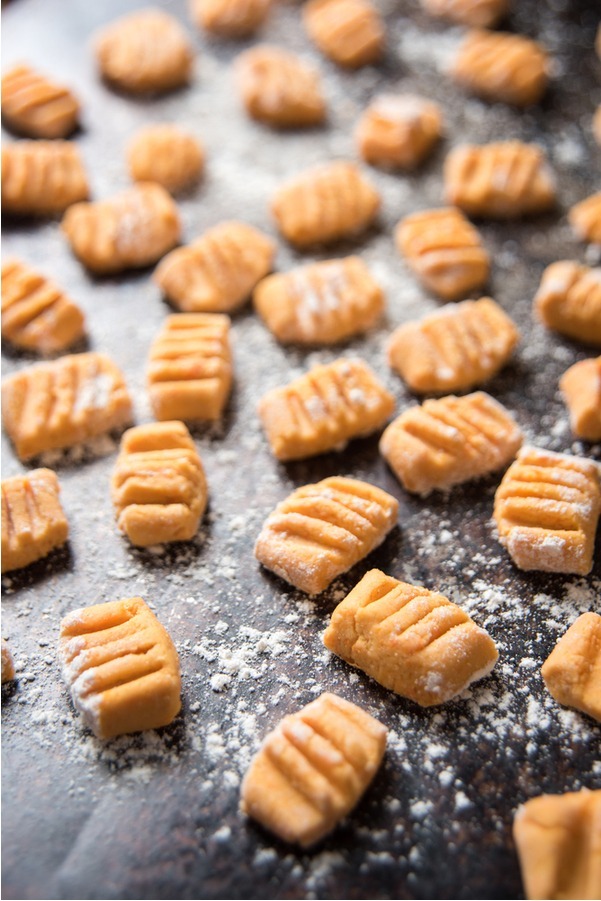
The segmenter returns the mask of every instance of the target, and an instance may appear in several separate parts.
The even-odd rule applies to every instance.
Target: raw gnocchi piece
[[[582,790],[556,795],[543,795],[533,798],[518,808],[514,820],[513,833],[520,863],[526,898],[531,899],[547,898],[586,899],[593,901],[601,896],[601,791]]]
[[[274,456],[280,460],[302,459],[329,451],[343,449],[351,438],[367,436],[385,424],[394,409],[394,398],[383,386],[369,367],[359,358],[340,358],[332,363],[316,366],[304,375],[285,386],[268,392],[259,402],[258,411]]]
[[[601,268],[590,268],[573,261],[560,261],[550,265],[544,272],[540,285],[534,300],[534,308],[537,315],[544,325],[569,337],[587,343],[601,345]]]
[[[16,259],[9,259],[2,266],[2,278],[1,323],[2,337],[17,347],[48,354],[64,350],[84,336],[85,326],[83,314],[77,305],[55,284],[27,265]]]
[[[15,676],[15,670],[12,655],[8,644],[6,640],[2,637],[1,650],[1,684],[14,680]]]
[[[460,211],[454,208],[444,208],[423,211],[409,215],[398,224],[395,234],[397,246],[411,268],[426,287],[444,300],[456,300],[483,286],[488,279],[490,271],[490,258],[483,246],[478,232]]]
[[[62,229],[78,259],[92,272],[105,275],[120,272],[126,269],[145,267],[155,262],[170,250],[179,241],[181,230],[180,217],[176,206],[168,192],[158,184],[144,181],[104,201],[92,203],[79,203],[70,208],[63,218]]]
[[[56,474],[49,469],[41,468],[2,481],[2,573],[24,567],[46,556],[53,550],[67,542],[69,527],[59,499],[60,486]]]
[[[261,564],[295,587],[311,595],[322,593],[335,578],[348,570],[382,543],[397,521],[399,503],[394,497],[367,482],[341,477],[331,477],[317,483],[300,487],[278,506],[265,522],[255,545],[255,555]]]
[[[599,145],[601,145],[601,104],[597,108],[593,118],[593,132],[596,140]]]
[[[243,101],[248,113],[252,118],[280,128],[312,126],[321,123],[326,115],[326,107],[318,71],[301,58],[278,47],[267,45],[259,45],[241,54],[236,61],[237,76]]]
[[[421,0],[421,4],[430,15],[446,18],[459,24],[475,27],[489,28],[493,26],[506,15],[509,9],[509,0]]]
[[[422,162],[430,153],[442,135],[442,118],[439,106],[435,103],[418,96],[406,94],[383,94],[376,97],[368,107],[359,121],[355,134],[360,154],[366,162],[378,166],[405,169],[412,169]]]
[[[137,182],[154,182],[159,184],[171,193],[176,194],[198,181],[202,173],[204,162],[204,151],[199,141],[191,134],[178,126],[167,124],[148,126],[138,131],[128,144],[127,157],[131,177]]]
[[[79,103],[69,88],[52,81],[26,64],[15,66],[2,77],[2,95],[1,108],[3,121],[13,131],[26,137],[52,139],[68,137],[77,127],[79,112]]]
[[[28,460],[45,451],[69,447],[128,424],[132,417],[132,404],[121,372],[109,357],[103,354],[92,352],[61,357],[56,361],[38,364],[21,370],[5,379],[2,384],[2,415],[5,428],[21,460]]]
[[[584,241],[596,244],[601,246],[601,191],[574,205],[569,212],[569,221],[577,237]]]
[[[71,205],[86,199],[89,193],[86,173],[77,147],[69,141],[20,141],[2,145],[2,173],[1,192],[3,212],[21,216],[53,217],[60,214]]]
[[[153,414],[160,420],[180,419],[189,421],[219,420],[230,393],[232,380],[232,357],[229,342],[230,320],[228,316],[219,314],[188,313],[169,316],[151,348],[148,369],[148,387]]]
[[[154,273],[154,279],[168,299],[182,312],[230,312],[237,308],[248,298],[258,281],[270,272],[275,252],[274,242],[258,230],[242,222],[227,221],[207,230],[204,234],[189,245],[175,250],[164,259]]]
[[[441,704],[456,696],[473,682],[482,679],[491,672],[498,658],[498,651],[492,638],[459,607],[441,594],[394,579],[377,569],[369,571],[336,608],[323,638],[326,647],[351,665],[361,669],[385,687],[425,707]]]
[[[190,540],[196,535],[200,521],[207,505],[207,485],[203,466],[193,441],[185,425],[177,420],[134,427],[124,433],[111,484],[113,501],[119,529],[126,534],[132,544],[143,547],[169,542]]]
[[[553,698],[563,705],[574,708],[601,722],[601,615],[591,612],[580,615],[557,643],[541,668],[541,672],[546,686]]]
[[[486,297],[475,301],[467,300],[453,306],[444,308],[419,320],[406,323],[398,327],[390,337],[388,345],[389,364],[403,379],[414,393],[442,393],[469,389],[490,379],[505,365],[519,339],[519,333],[513,322],[493,299]]]
[[[576,456],[556,453],[529,446],[520,449],[516,460],[507,471],[495,495],[494,516],[501,544],[505,546],[516,566],[521,569],[587,575],[592,569],[596,528],[601,510],[601,487],[599,466],[591,460]]]
[[[427,400],[423,404],[405,411],[386,428],[380,440],[380,450],[406,490],[425,496],[434,490],[444,490],[495,471],[507,465],[514,457],[522,442],[522,434],[514,419],[504,407],[483,391],[461,397],[450,396],[437,400]]]
[[[447,201],[459,207],[469,215],[504,219],[536,214],[549,210],[555,203],[555,179],[541,148],[536,145],[515,141],[479,145],[460,145],[447,156],[444,168],[445,192]]]
[[[385,43],[385,33],[382,21],[376,8],[367,0],[310,0],[303,6],[303,22],[308,35],[322,53],[339,65],[350,68],[357,68],[377,62],[383,54]]]
[[[157,728],[170,724],[180,710],[181,679],[178,654],[168,633],[145,602],[139,596],[74,610],[61,621],[59,656],[63,674],[75,707],[82,716],[85,725],[100,739],[108,739],[124,734]]]
[[[191,76],[193,64],[193,49],[185,31],[174,17],[155,7],[148,7],[128,14],[112,22],[98,33],[95,46],[97,60],[102,76],[111,84],[129,93],[164,93],[186,84]]]
[[[285,274],[274,274],[260,281],[253,294],[255,308],[277,339],[284,343],[329,345],[342,341],[368,330],[381,315],[384,304],[383,292],[360,257],[353,256],[337,260],[329,260],[299,267]]]
[[[364,230],[374,219],[380,207],[380,195],[362,174],[355,164],[343,161],[336,161],[311,168],[285,183],[274,195],[271,207],[279,229],[289,242],[299,247],[322,243],[329,243]]]
[[[560,380],[560,388],[569,409],[572,432],[577,438],[589,441],[601,441],[601,356],[594,359],[586,359],[575,364],[564,373]]]
[[[273,0],[190,0],[190,10],[192,18],[198,26],[215,35],[226,38],[242,38],[251,35],[261,27],[269,14]]]
[[[451,71],[453,79],[471,92],[492,102],[500,101],[520,107],[526,107],[538,103],[546,91],[548,83],[549,57],[540,44],[521,35],[476,29],[470,32],[461,46]]]
[[[241,810],[283,840],[306,848],[321,840],[354,808],[374,777],[385,752],[387,728],[359,707],[331,693],[325,693],[296,713],[286,717],[266,737],[244,778],[241,791]]]

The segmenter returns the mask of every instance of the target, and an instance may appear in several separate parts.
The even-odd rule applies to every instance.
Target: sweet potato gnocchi
[[[523,570],[535,570],[586,575],[592,570],[596,528],[601,510],[601,484],[598,464],[582,457],[556,453],[529,446],[520,449],[516,460],[507,471],[495,495],[494,516],[500,541],[506,548],[516,566]]]
[[[421,4],[430,15],[446,18],[459,24],[475,27],[488,28],[495,26],[507,13],[509,9],[509,0],[421,0]]]
[[[368,330],[381,315],[384,304],[383,292],[360,257],[353,256],[338,260],[328,260],[299,267],[288,273],[272,275],[258,283],[253,295],[255,308],[275,337],[283,343],[330,345],[347,339]]]
[[[419,96],[404,94],[380,94],[372,101],[360,119],[355,134],[356,141],[361,155],[366,162],[374,165],[391,168],[412,169],[421,163],[430,153],[442,135],[442,118],[439,106],[435,103]]]
[[[596,244],[601,246],[601,191],[574,205],[569,212],[569,221],[574,231],[578,238],[584,241]]]
[[[560,388],[569,410],[572,432],[577,438],[589,441],[601,441],[601,356],[594,359],[587,359],[577,362],[564,373],[560,380]]]
[[[178,126],[167,124],[147,126],[138,131],[128,144],[127,159],[131,177],[138,182],[156,182],[173,194],[180,192],[197,182],[201,175],[204,163],[204,151],[199,141],[191,134]]]
[[[100,72],[107,82],[129,93],[163,93],[185,85],[190,80],[193,64],[193,50],[188,37],[176,18],[155,7],[149,7],[125,15],[103,28],[96,37],[95,50]]]
[[[59,656],[63,674],[75,708],[82,716],[85,725],[100,739],[109,739],[123,734],[158,728],[170,724],[180,710],[181,679],[178,654],[168,633],[145,602],[139,596],[74,610],[61,621]]]
[[[21,261],[9,258],[2,266],[1,332],[3,338],[18,347],[46,354],[64,350],[83,337],[85,329],[84,315],[72,299],[51,281]]]
[[[213,227],[189,245],[173,251],[161,262],[154,275],[154,279],[168,299],[182,312],[231,312],[246,300],[259,280],[268,274],[271,269],[275,251],[274,242],[258,230],[242,222],[228,221]]]
[[[548,86],[549,59],[544,49],[536,42],[521,35],[475,29],[470,32],[461,46],[451,71],[453,79],[471,92],[493,102],[500,101],[520,107],[525,107],[538,103],[542,98]]]
[[[91,352],[64,356],[53,362],[41,363],[21,370],[5,379],[2,384],[2,415],[5,428],[21,460],[28,460],[45,451],[66,448],[127,424],[132,419],[132,403],[121,372],[109,357],[103,354]]]
[[[59,499],[60,487],[56,474],[49,469],[41,468],[1,481],[2,503],[2,573],[12,571],[26,566],[44,557],[68,540],[69,526]]]
[[[20,141],[12,143],[2,143],[2,165],[1,196],[3,212],[20,216],[52,217],[60,214],[71,205],[86,199],[89,193],[86,173],[77,147],[69,141]]]
[[[344,477],[331,477],[317,483],[300,487],[278,506],[265,522],[255,545],[255,555],[261,564],[295,587],[311,595],[322,593],[335,578],[348,570],[382,543],[397,521],[399,504],[396,499],[381,489],[366,482]]]
[[[279,230],[289,242],[299,247],[305,247],[313,244],[328,243],[364,230],[374,219],[380,207],[380,195],[353,162],[338,161],[313,167],[287,182],[274,195],[271,207]]]
[[[1,88],[2,94],[1,109],[3,122],[13,131],[30,138],[56,139],[68,137],[77,127],[79,114],[79,103],[70,89],[65,86],[55,83],[26,64],[15,66],[3,75]]]
[[[242,38],[251,35],[258,30],[265,21],[270,11],[272,4],[272,0],[190,0],[190,10],[192,18],[199,27],[217,36],[227,38]]]
[[[457,695],[473,682],[483,678],[491,672],[498,658],[498,652],[492,638],[459,607],[440,594],[393,579],[377,569],[369,571],[335,609],[323,639],[327,648],[350,664],[361,669],[385,687],[425,707],[444,703]]]
[[[280,460],[302,459],[333,450],[342,450],[352,438],[367,436],[385,424],[394,409],[394,398],[383,386],[369,367],[359,358],[341,358],[330,364],[316,366],[304,375],[285,386],[268,392],[259,402],[258,411],[274,456]]]
[[[14,680],[15,676],[15,668],[10,648],[6,640],[2,637],[1,648],[1,684]]]
[[[474,290],[482,287],[488,279],[490,270],[489,256],[483,246],[478,232],[460,211],[454,208],[444,208],[413,213],[401,220],[395,232],[397,246],[411,268],[426,287],[444,300],[457,300]]]
[[[555,205],[555,178],[541,148],[536,145],[523,143],[517,140],[476,146],[462,145],[454,149],[447,157],[444,168],[445,193],[447,201],[461,208],[469,215],[503,219],[520,217],[545,212]]]
[[[406,490],[425,496],[435,490],[444,490],[500,469],[511,461],[522,443],[522,434],[514,419],[504,407],[483,391],[461,397],[450,396],[437,400],[426,400],[423,405],[407,409],[387,427],[380,440],[380,450]]]
[[[398,327],[389,338],[388,357],[390,365],[403,379],[414,393],[443,393],[471,388],[492,378],[506,363],[519,339],[519,333],[513,322],[494,300],[486,297],[475,301],[468,300],[451,307],[446,307],[419,320],[406,323]]]
[[[242,53],[236,61],[238,81],[244,104],[249,115],[254,119],[278,128],[293,128],[317,125],[325,119],[326,107],[318,71],[311,65],[296,55],[275,46],[258,45]]]
[[[147,182],[136,185],[104,201],[92,203],[80,203],[71,207],[63,218],[62,229],[71,245],[73,252],[88,269],[97,274],[112,274],[131,268],[145,267],[155,262],[172,248],[179,240],[181,229],[179,213],[172,199],[165,189],[158,184]]]
[[[354,808],[374,777],[385,752],[387,728],[359,707],[331,693],[324,693],[296,713],[286,717],[266,737],[244,778],[241,791],[241,810],[285,841],[306,848],[321,840]]]
[[[528,801],[517,810],[514,820],[513,833],[520,863],[526,898],[531,899],[547,898],[586,899],[593,901],[601,896],[601,869],[598,864],[601,857],[601,791],[582,790],[556,795],[541,795]]]
[[[350,68],[356,68],[377,62],[383,54],[385,42],[385,34],[383,24],[375,7],[367,0],[310,0],[303,6],[303,23],[310,38],[324,54],[339,65]]]
[[[546,686],[552,696],[561,704],[578,710],[601,722],[601,615],[591,612],[580,615],[557,643],[541,668],[541,672]]]
[[[207,485],[203,467],[192,438],[183,422],[171,421],[140,426],[127,430],[122,437],[120,451],[111,481],[112,497],[119,529],[126,534],[132,544],[143,547],[169,542],[190,540],[195,536],[207,503]]]
[[[601,345],[601,268],[590,268],[573,261],[559,261],[548,266],[544,273],[534,301],[535,312],[544,325],[569,337],[590,344]]]

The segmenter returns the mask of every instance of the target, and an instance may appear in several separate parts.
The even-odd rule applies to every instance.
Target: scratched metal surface
[[[115,529],[108,487],[117,447],[113,442],[55,460],[72,534],[67,548],[3,581],[2,624],[18,665],[18,681],[3,689],[3,897],[17,898],[520,898],[523,892],[510,830],[515,806],[535,794],[601,786],[598,727],[584,716],[558,708],[541,688],[539,665],[579,611],[600,608],[601,546],[592,575],[585,579],[518,572],[496,542],[489,518],[498,475],[424,501],[405,494],[377,454],[377,437],[353,443],[345,452],[284,466],[270,457],[254,412],[259,395],[341,350],[307,351],[278,347],[247,307],[234,317],[236,387],[221,430],[194,432],[210,484],[210,513],[196,541],[154,553],[132,549]],[[259,36],[313,57],[323,72],[331,115],[324,129],[279,134],[247,121],[239,105],[230,66],[243,44],[210,41],[189,23],[183,1],[161,3],[185,23],[199,55],[191,87],[159,99],[131,99],[107,89],[96,76],[89,38],[96,27],[141,4],[124,0],[18,0],[3,10],[3,68],[24,59],[74,86],[83,103],[83,127],[75,138],[85,158],[95,198],[127,185],[123,148],[128,136],[144,122],[168,120],[185,124],[205,142],[208,160],[204,182],[180,202],[186,241],[220,220],[236,216],[274,233],[266,201],[280,180],[315,161],[355,155],[351,131],[360,109],[377,89],[416,90],[441,102],[448,135],[429,163],[409,178],[372,170],[385,202],[378,226],[356,242],[337,246],[324,256],[360,251],[387,290],[387,317],[368,335],[341,349],[367,358],[395,395],[400,411],[414,400],[385,364],[384,343],[392,327],[438,306],[415,283],[394,251],[390,230],[404,213],[442,203],[441,164],[448,149],[466,138],[482,141],[511,136],[538,140],[546,147],[559,178],[557,213],[528,223],[481,224],[495,263],[489,291],[518,322],[523,338],[514,360],[487,388],[515,413],[529,440],[601,459],[600,448],[573,442],[556,382],[566,367],[594,351],[547,332],[531,318],[531,302],[544,266],[558,258],[595,259],[573,238],[564,216],[568,206],[599,187],[600,156],[590,129],[591,114],[601,99],[601,65],[591,49],[599,16],[596,2],[516,1],[511,26],[543,40],[557,59],[556,77],[542,106],[522,113],[467,98],[439,72],[461,32],[425,18],[414,1],[381,4],[390,43],[380,67],[346,74],[318,56],[302,32],[297,6],[280,4]],[[310,854],[289,849],[238,814],[238,782],[262,735],[282,717],[327,688],[363,705],[394,730],[385,763],[362,803],[341,827]],[[324,654],[320,636],[335,602],[372,566],[441,591],[465,606],[499,643],[501,659],[493,675],[441,709],[422,710]],[[83,730],[61,683],[55,652],[59,619],[73,607],[138,594],[144,596],[173,635],[183,662],[183,709],[173,726],[159,732],[100,744]],[[378,551],[312,602],[257,566],[251,550],[263,518],[293,487],[337,472],[370,479],[400,499],[399,525]],[[122,366],[134,397],[138,423],[150,418],[143,387],[147,349],[168,311],[146,271],[103,280],[92,280],[71,255],[56,222],[5,222],[3,246],[55,278],[81,304],[87,316],[90,348],[108,352]],[[24,471],[3,435],[3,475]],[[32,358],[3,352],[3,375],[30,364]],[[287,269],[300,257],[279,241],[276,268]]]

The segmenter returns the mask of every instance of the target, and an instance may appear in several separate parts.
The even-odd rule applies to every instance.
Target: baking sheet
[[[253,42],[214,42],[191,26],[183,1],[158,3],[184,22],[199,54],[191,87],[159,99],[132,99],[105,88],[96,75],[89,39],[96,27],[141,4],[124,0],[17,0],[3,10],[3,69],[23,59],[73,86],[83,102],[83,128],[75,137],[87,164],[94,197],[104,197],[128,185],[123,146],[141,124],[173,120],[192,130],[206,145],[208,163],[203,183],[179,202],[187,242],[222,219],[238,217],[275,235],[267,200],[284,178],[319,160],[355,157],[352,127],[371,94],[384,89],[420,92],[440,102],[448,136],[426,166],[410,177],[369,170],[385,201],[379,223],[360,240],[302,257],[279,241],[276,269],[286,270],[300,260],[360,252],[387,292],[387,314],[375,330],[342,348],[308,351],[280,347],[247,307],[233,318],[236,387],[222,426],[194,432],[210,483],[210,509],[196,541],[148,552],[132,548],[116,530],[108,489],[118,443],[110,437],[48,460],[58,471],[71,532],[69,545],[28,570],[3,578],[2,634],[9,638],[18,669],[17,683],[2,688],[3,896],[7,898],[520,898],[523,893],[510,829],[516,805],[539,793],[601,787],[599,728],[589,718],[559,707],[542,688],[539,667],[561,634],[581,611],[601,609],[601,546],[589,578],[518,572],[494,537],[490,516],[498,475],[422,501],[405,493],[377,453],[377,436],[352,443],[345,452],[287,465],[278,464],[269,453],[254,409],[262,393],[341,353],[366,358],[396,397],[398,412],[415,401],[385,362],[384,341],[393,327],[439,307],[416,283],[394,249],[391,229],[405,213],[442,203],[441,165],[447,151],[457,143],[518,137],[543,143],[559,176],[559,212],[524,223],[481,223],[481,232],[494,261],[490,292],[518,323],[523,337],[515,358],[486,389],[514,411],[530,442],[601,459],[601,448],[573,441],[556,383],[565,368],[595,351],[547,332],[531,318],[531,301],[545,265],[561,257],[597,262],[597,256],[574,239],[564,215],[569,206],[598,188],[600,156],[589,123],[601,95],[601,65],[592,51],[599,4],[561,0],[516,2],[510,26],[543,41],[557,60],[552,87],[541,107],[523,113],[468,98],[442,75],[463,31],[428,19],[412,1],[378,3],[387,23],[388,51],[381,66],[347,74],[319,56],[302,32],[297,5],[280,3],[259,38],[298,51],[318,64],[323,74],[330,112],[326,128],[279,134],[245,119],[233,81],[231,60]],[[392,730],[385,762],[368,794],[347,821],[310,854],[289,849],[238,813],[239,783],[251,756],[270,727],[326,689],[364,706]],[[422,710],[329,655],[320,640],[332,608],[366,571],[372,567],[446,593],[491,632],[502,653],[493,674],[441,709]],[[55,654],[60,617],[74,607],[140,594],[172,634],[182,659],[183,712],[167,729],[103,743],[82,728],[61,681]],[[312,600],[257,566],[251,549],[265,516],[296,486],[338,473],[365,478],[393,493],[400,501],[399,525],[379,549]],[[151,421],[143,380],[147,351],[168,310],[146,271],[100,280],[90,278],[71,255],[57,222],[4,222],[4,253],[18,255],[63,285],[87,313],[90,349],[108,352],[123,369],[135,401],[136,422]],[[3,435],[3,477],[25,470]],[[29,365],[33,357],[2,352],[2,375]]]

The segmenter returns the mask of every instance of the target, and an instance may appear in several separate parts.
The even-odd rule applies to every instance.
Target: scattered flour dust
[[[387,721],[390,727],[385,767],[400,776],[403,796],[387,795],[382,803],[393,826],[367,829],[353,822],[354,839],[364,846],[363,868],[403,865],[408,878],[428,865],[419,837],[435,827],[441,797],[448,806],[447,840],[452,841],[459,822],[477,816],[478,789],[456,769],[457,749],[467,752],[474,738],[510,755],[517,736],[525,750],[525,765],[536,769],[541,751],[550,734],[562,741],[566,759],[575,759],[591,739],[586,717],[558,706],[547,692],[540,691],[541,635],[559,636],[580,613],[598,608],[601,586],[600,579],[569,579],[560,591],[536,593],[530,603],[537,619],[519,659],[505,645],[505,634],[529,615],[522,597],[509,585],[495,583],[495,557],[481,560],[466,593],[466,568],[450,571],[446,591],[495,637],[502,653],[491,678],[466,688],[459,701],[423,712],[420,716],[402,700],[385,693],[365,694],[370,682],[360,672],[347,673],[321,644],[322,620],[313,600],[266,594],[260,598],[261,613],[278,627],[240,625],[229,608],[216,602],[210,609],[211,624],[176,641],[182,663],[184,714],[169,728],[99,743],[85,728],[68,700],[46,638],[39,637],[37,651],[16,657],[18,688],[15,698],[31,744],[50,751],[58,742],[72,763],[89,766],[88,792],[94,797],[94,767],[103,766],[116,789],[122,779],[142,790],[151,784],[158,765],[172,767],[184,762],[199,774],[199,789],[208,799],[214,791],[228,792],[235,810],[242,778],[265,733],[286,714],[325,689],[341,692]],[[255,853],[251,863],[259,871],[285,870],[303,878],[307,898],[319,898],[348,861],[343,851],[321,851],[302,862],[267,844]],[[187,617],[187,610],[207,608],[207,590],[200,575],[197,591],[191,583],[172,605],[174,622]],[[459,537],[448,520],[433,539],[422,544],[433,557],[453,546],[456,559],[464,563]],[[237,813],[206,836],[206,841],[224,847],[245,833],[244,817]],[[334,584],[328,593],[328,610],[344,596],[346,590]],[[33,622],[26,591],[16,596],[24,614]],[[491,815],[491,828],[502,833],[502,821]],[[135,562],[126,577],[139,578]],[[312,656],[311,676],[307,676],[307,652]],[[298,636],[311,634],[309,647]],[[74,783],[69,791],[80,792],[83,786]],[[601,763],[591,774],[601,777]],[[43,609],[40,620],[53,614]]]

